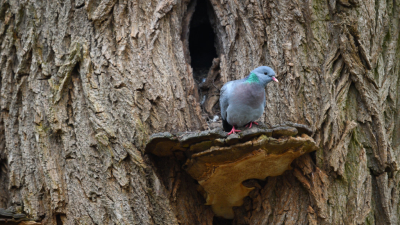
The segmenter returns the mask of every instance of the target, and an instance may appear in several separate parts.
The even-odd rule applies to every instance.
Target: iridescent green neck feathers
[[[255,73],[251,73],[246,80],[247,83],[259,83],[259,79],[258,77]]]

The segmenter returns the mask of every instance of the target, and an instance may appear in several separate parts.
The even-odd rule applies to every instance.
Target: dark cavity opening
[[[0,154],[0,208],[6,208],[8,207],[9,199],[8,184],[9,186],[8,173],[8,168],[6,162],[7,159],[6,158],[2,159]],[[1,155],[1,150],[0,153]]]
[[[214,44],[214,40],[215,36],[210,20],[210,15],[208,14],[212,12],[212,6],[208,1],[204,0],[197,0],[197,3],[195,7],[195,11],[193,15],[190,23],[189,42],[189,48],[191,60],[191,65],[193,69],[193,75],[195,79],[198,83],[202,83],[207,76],[207,74],[212,64],[213,59],[217,57],[217,53]]]
[[[213,221],[213,225],[231,225],[233,224],[233,220],[227,219],[226,219],[219,217],[214,216]]]
[[[56,225],[63,225],[63,219],[65,216],[65,214],[57,214],[56,217]]]
[[[10,201],[9,203],[10,198],[9,200],[10,195],[8,187],[9,187],[9,173],[7,159],[5,151],[5,126],[3,120],[0,119],[0,208],[8,208]],[[1,84],[1,80],[0,78],[0,82]]]

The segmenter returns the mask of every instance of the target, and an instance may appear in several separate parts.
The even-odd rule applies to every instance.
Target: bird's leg
[[[251,122],[244,127],[246,127],[251,128],[253,124],[258,125],[260,125],[256,122],[254,121],[252,122]]]
[[[236,130],[234,126],[232,126],[232,130],[226,135],[234,134],[235,132],[239,132],[242,130]]]

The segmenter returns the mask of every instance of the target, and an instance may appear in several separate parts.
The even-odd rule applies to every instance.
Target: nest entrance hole
[[[196,5],[195,10],[192,16],[190,24],[189,39],[189,49],[191,61],[191,65],[193,69],[193,75],[195,80],[200,84],[204,82],[207,76],[209,70],[212,65],[213,59],[218,57],[217,52],[215,45],[215,40],[216,36],[213,29],[210,16],[212,12],[212,7],[210,2],[205,0],[193,0]]]

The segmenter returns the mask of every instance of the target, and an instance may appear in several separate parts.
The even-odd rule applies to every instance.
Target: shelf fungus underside
[[[228,219],[232,219],[234,215],[232,207],[242,205],[244,197],[246,197],[253,188],[244,186],[243,182],[250,179],[259,179],[263,180],[269,176],[276,176],[280,175],[287,170],[291,169],[290,165],[295,158],[318,149],[313,139],[308,136],[312,133],[310,129],[303,125],[290,123],[283,126],[279,126],[269,129],[263,126],[248,129],[238,134],[227,136],[222,130],[218,129],[208,131],[179,133],[174,135],[169,133],[160,133],[152,135],[146,147],[146,151],[159,156],[168,156],[172,155],[174,151],[183,151],[188,158],[183,168],[195,179],[197,180],[203,189],[206,200],[206,204],[211,206],[215,214]]]

